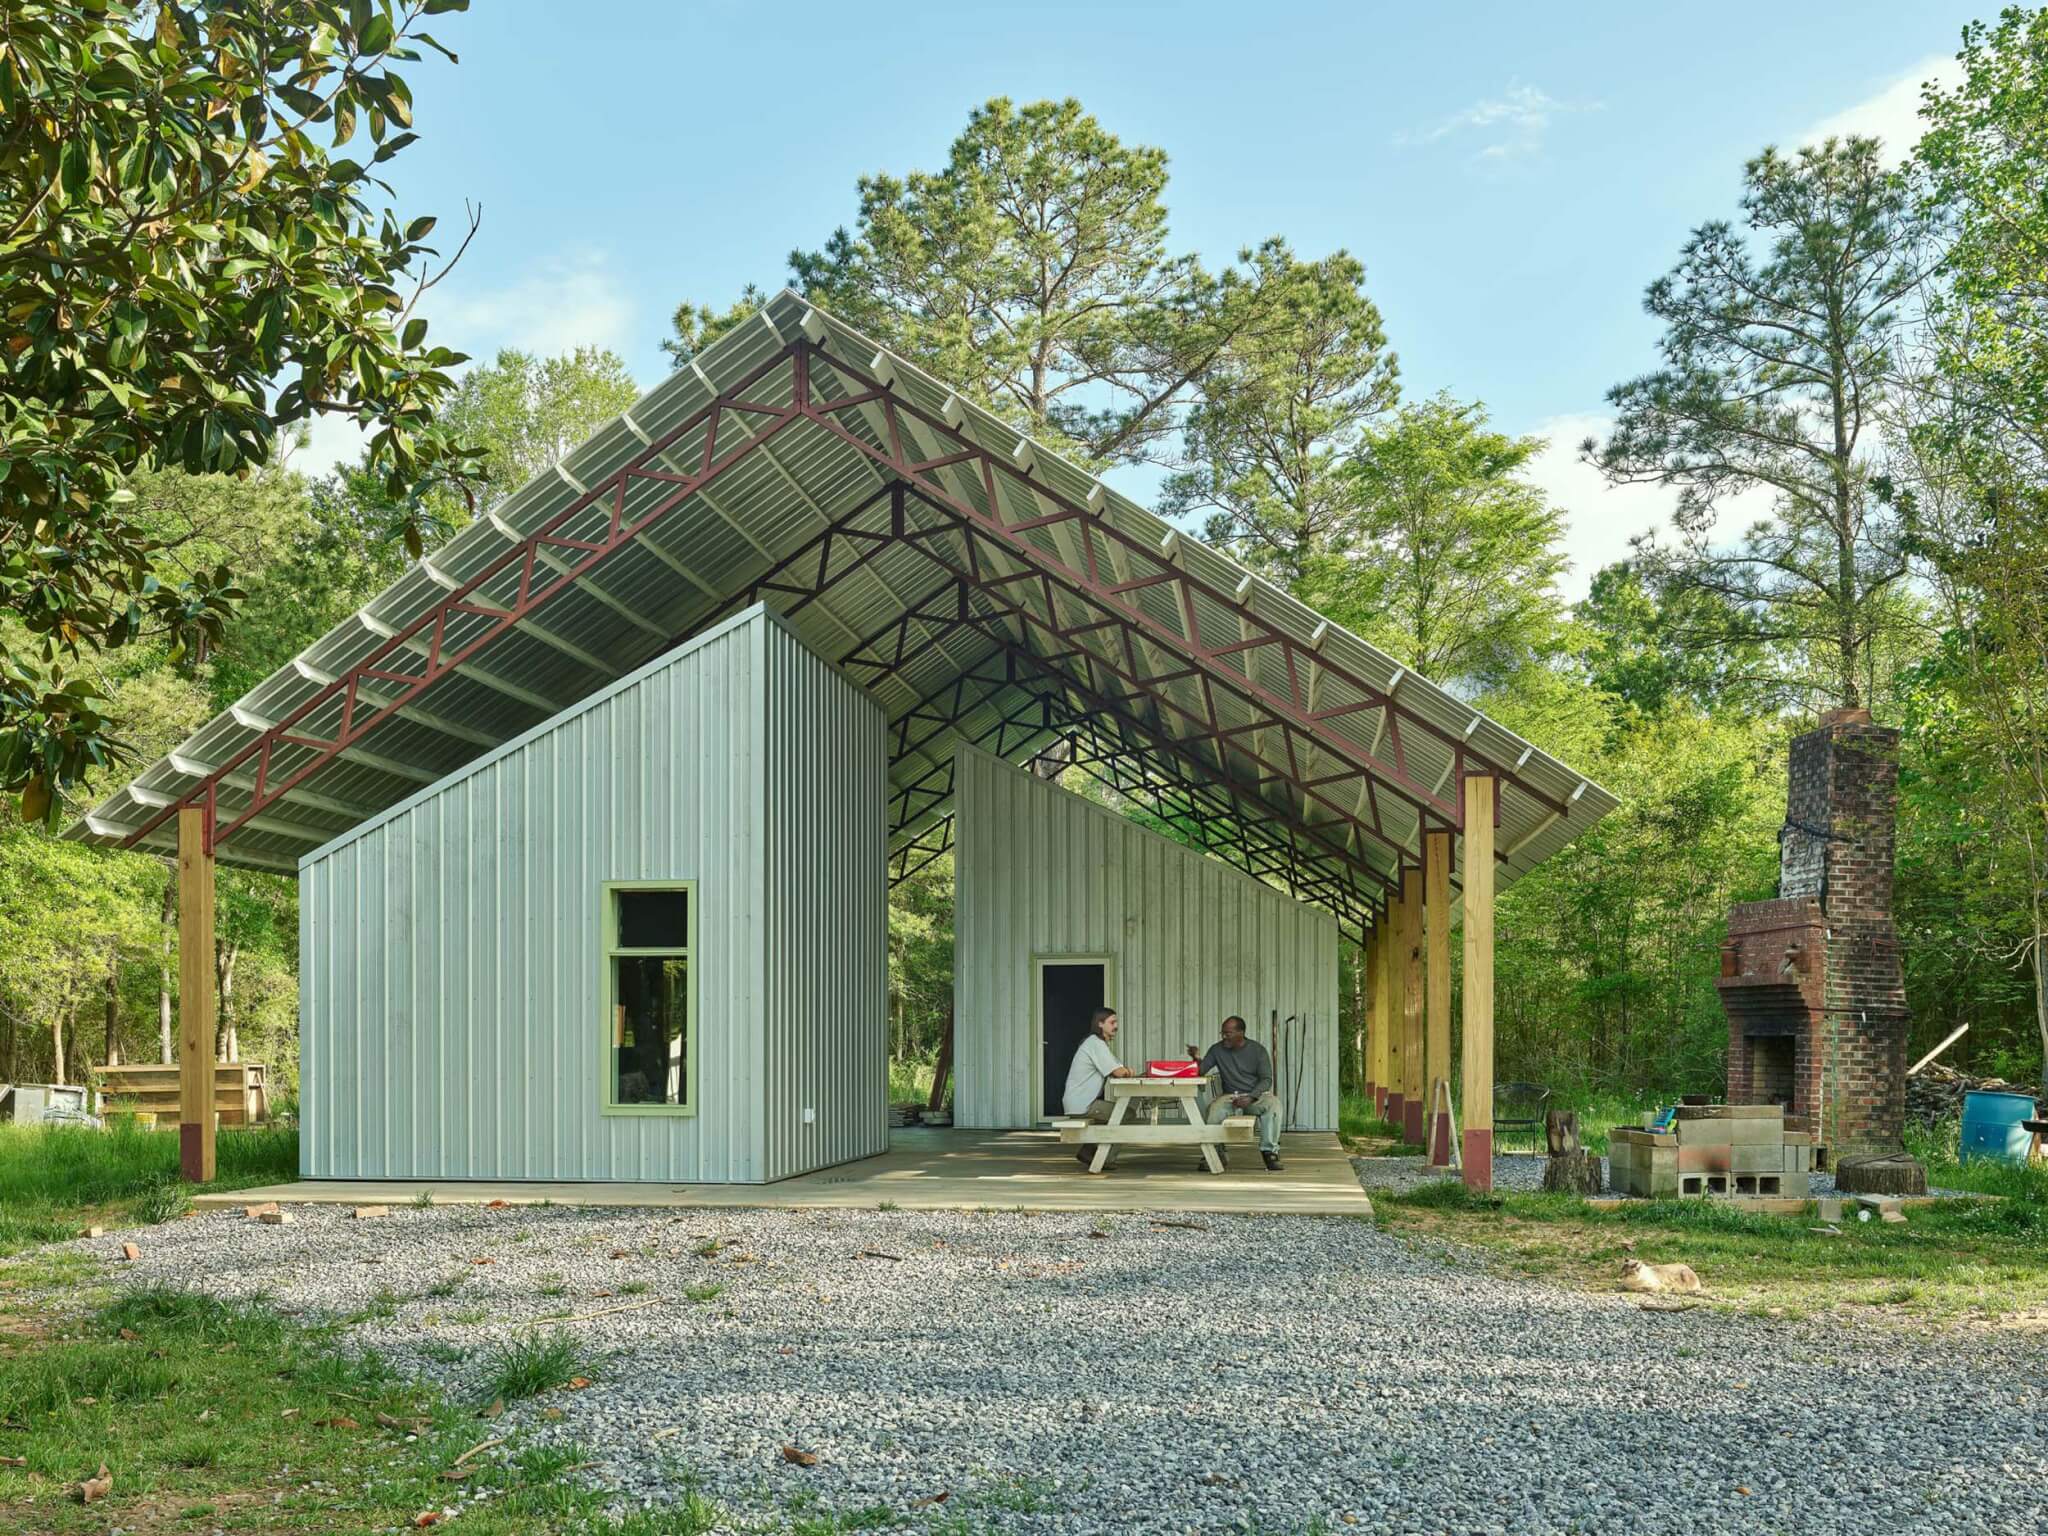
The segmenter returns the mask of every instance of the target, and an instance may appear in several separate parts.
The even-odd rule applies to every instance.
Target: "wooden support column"
[[[180,1166],[185,1180],[209,1183],[215,1176],[214,1053],[216,1026],[215,965],[215,877],[208,812],[202,807],[188,807],[178,810],[178,867]]]
[[[1370,1076],[1372,1085],[1371,1102],[1375,1116],[1383,1116],[1386,1093],[1386,1067],[1387,1053],[1380,1007],[1381,984],[1380,927],[1376,922],[1365,939],[1365,957],[1367,965],[1367,1006],[1369,1025],[1369,1046]]]
[[[1494,1060],[1494,924],[1496,780],[1479,774],[1463,780],[1463,920],[1462,1157],[1465,1184],[1482,1191],[1492,1188]]]
[[[1451,994],[1449,901],[1452,835],[1448,830],[1426,833],[1424,870],[1426,949],[1424,1096],[1431,1118],[1426,1128],[1431,1166],[1447,1167],[1451,1159],[1449,1104],[1440,1102],[1437,1084],[1448,1084],[1451,1071]]]
[[[1422,936],[1423,910],[1423,871],[1419,866],[1402,872],[1401,920],[1397,937],[1398,953],[1397,980],[1400,996],[1400,1026],[1403,1044],[1404,1141],[1417,1146],[1423,1145],[1426,1083],[1424,1075]]]
[[[1386,1099],[1384,1118],[1398,1130],[1404,1129],[1406,1121],[1406,1092],[1405,1043],[1402,1028],[1398,955],[1404,903],[1396,896],[1390,896],[1380,944],[1382,980],[1380,989],[1381,1019],[1387,1042]]]
[[[1378,1113],[1380,1097],[1379,1066],[1378,1052],[1379,1046],[1375,1004],[1376,994],[1376,972],[1373,960],[1376,930],[1368,930],[1361,940],[1358,960],[1361,982],[1358,992],[1363,1013],[1362,1030],[1363,1045],[1361,1071],[1363,1079],[1362,1092],[1374,1114]]]

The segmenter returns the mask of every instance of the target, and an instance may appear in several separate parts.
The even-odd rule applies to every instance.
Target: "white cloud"
[[[430,321],[430,341],[470,355],[473,364],[488,363],[500,349],[515,348],[543,356],[559,355],[585,344],[626,352],[637,329],[636,310],[622,280],[612,271],[606,252],[590,248],[556,257],[498,287],[461,288],[462,267],[424,297],[417,311]],[[370,436],[348,418],[318,415],[309,422],[307,442],[288,451],[290,468],[315,477],[361,456]]]
[[[316,413],[307,424],[307,440],[304,445],[289,447],[284,460],[292,470],[310,477],[323,475],[339,464],[356,462],[368,444],[369,434],[358,427],[352,419]]]
[[[1610,485],[1603,474],[1580,459],[1580,445],[1589,437],[1602,441],[1613,431],[1613,418],[1596,412],[1556,415],[1537,424],[1529,434],[1547,439],[1549,445],[1531,460],[1525,474],[1565,516],[1565,551],[1571,565],[1559,585],[1568,602],[1583,599],[1599,569],[1631,556],[1630,540],[1649,530],[1669,533],[1678,501],[1676,490],[1657,484]],[[1771,500],[1767,491],[1751,490],[1722,501],[1718,526],[1725,530],[1740,530],[1769,512]]]
[[[1397,143],[1431,144],[1456,136],[1470,136],[1480,141],[1474,158],[1499,163],[1529,158],[1539,152],[1554,118],[1560,114],[1597,110],[1598,103],[1566,103],[1533,86],[1512,82],[1502,95],[1477,102],[1430,128],[1398,135]]]
[[[1542,489],[1565,517],[1565,550],[1571,566],[1560,582],[1565,597],[1574,603],[1584,597],[1597,570],[1630,556],[1629,540],[1651,528],[1668,529],[1677,498],[1671,490],[1657,485],[1610,486],[1602,474],[1579,458],[1580,445],[1587,437],[1604,438],[1613,428],[1613,419],[1594,412],[1554,416],[1536,425],[1531,435],[1548,438],[1548,446],[1529,463],[1525,476]]]
[[[1923,84],[1931,80],[1951,89],[1961,81],[1961,68],[1954,56],[1929,55],[1857,103],[1811,125],[1795,137],[1797,145],[1816,144],[1828,137],[1866,136],[1881,139],[1887,164],[1900,165],[1920,139],[1923,128],[1918,116]]]
[[[625,352],[637,329],[635,306],[624,281],[612,270],[608,253],[600,249],[585,249],[562,254],[496,288],[465,288],[462,267],[422,302],[436,340],[483,360],[506,346],[544,355],[559,354],[585,344]]]

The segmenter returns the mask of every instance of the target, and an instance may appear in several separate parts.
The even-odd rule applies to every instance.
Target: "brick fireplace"
[[[1872,724],[1867,711],[1836,711],[1790,745],[1788,801],[1777,899],[1732,907],[1717,986],[1729,1020],[1728,1099],[1730,1103],[1777,1103],[1810,1122],[1815,1138],[1837,1153],[1895,1151],[1901,1143],[1908,1022],[1900,956],[1891,914],[1899,733]]]

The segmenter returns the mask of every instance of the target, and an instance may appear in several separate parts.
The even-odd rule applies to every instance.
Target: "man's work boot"
[[[1217,1152],[1218,1161],[1221,1169],[1227,1169],[1229,1165],[1229,1156],[1227,1152],[1219,1148]],[[1209,1171],[1208,1165],[1205,1159],[1198,1158],[1196,1171],[1201,1172]]]
[[[1262,1155],[1265,1166],[1269,1171],[1280,1171],[1283,1167],[1282,1161],[1277,1151],[1263,1151]]]

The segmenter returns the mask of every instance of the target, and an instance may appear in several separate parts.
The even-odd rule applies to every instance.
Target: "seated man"
[[[1098,1125],[1107,1123],[1113,1106],[1104,1089],[1108,1078],[1130,1078],[1136,1073],[1118,1062],[1110,1046],[1118,1029],[1118,1019],[1113,1008],[1096,1008],[1090,1020],[1090,1032],[1075,1052],[1063,1092],[1062,1106],[1067,1115]],[[1083,1165],[1091,1165],[1095,1148],[1083,1145],[1076,1154]],[[1115,1166],[1116,1149],[1112,1146],[1104,1169]]]
[[[1221,1087],[1207,1102],[1204,1110],[1209,1123],[1216,1124],[1233,1115],[1250,1114],[1256,1116],[1260,1149],[1266,1169],[1278,1172],[1283,1166],[1279,1153],[1281,1105],[1274,1091],[1275,1077],[1271,1056],[1265,1046],[1247,1039],[1245,1020],[1233,1014],[1222,1022],[1219,1041],[1204,1054],[1191,1044],[1187,1050],[1204,1074],[1213,1074]],[[1227,1152],[1219,1150],[1227,1166]]]

